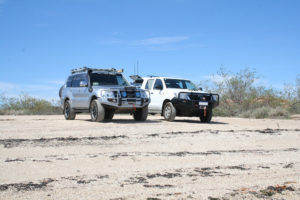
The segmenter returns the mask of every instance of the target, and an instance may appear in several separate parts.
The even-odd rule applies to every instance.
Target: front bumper
[[[114,96],[107,97],[103,96],[100,97],[100,102],[104,105],[114,109],[119,109],[123,108],[128,109],[134,108],[132,109],[141,108],[148,106],[150,102],[150,98],[147,98],[151,95],[142,96],[141,94],[139,96],[135,96],[137,92],[142,93],[140,92],[142,91],[130,90],[126,90],[122,91],[118,90],[111,90],[109,91],[113,92]],[[122,95],[120,94],[124,92],[125,92],[125,96],[123,93]]]
[[[101,103],[103,104],[111,107],[118,108],[142,108],[149,105],[150,101],[150,99],[148,98],[110,98],[103,100],[102,98]]]
[[[178,115],[185,116],[199,116],[200,112],[201,112],[206,109],[207,110],[211,110],[219,105],[219,95],[217,94],[206,94],[202,96],[206,97],[202,99],[202,97],[198,98],[192,98],[188,100],[186,99],[182,99],[176,98],[172,99],[172,103],[176,109]]]

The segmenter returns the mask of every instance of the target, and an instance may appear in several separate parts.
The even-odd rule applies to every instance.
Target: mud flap
[[[134,111],[136,111],[136,105],[135,104],[131,105],[133,106]]]

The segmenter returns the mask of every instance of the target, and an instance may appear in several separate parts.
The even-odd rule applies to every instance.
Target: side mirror
[[[204,89],[201,87],[197,89],[201,90],[199,91],[202,91]]]
[[[87,87],[88,85],[89,84],[85,81],[80,81],[80,87]]]

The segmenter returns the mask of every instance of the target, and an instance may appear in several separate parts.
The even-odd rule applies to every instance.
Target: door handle
[[[150,94],[154,94],[152,91]]]

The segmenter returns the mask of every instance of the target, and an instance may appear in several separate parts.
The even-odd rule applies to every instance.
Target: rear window
[[[69,76],[67,80],[66,85],[67,87],[71,87],[72,83],[73,76]]]

